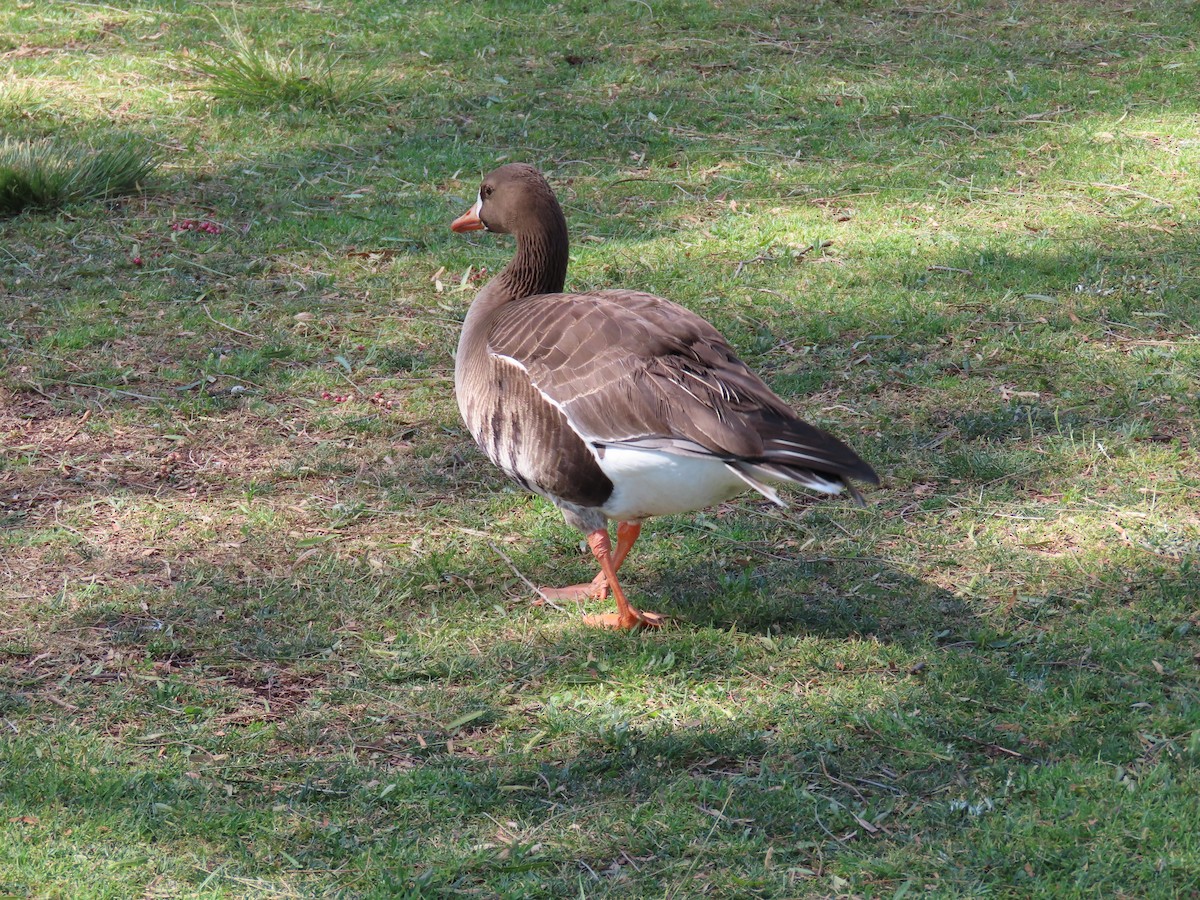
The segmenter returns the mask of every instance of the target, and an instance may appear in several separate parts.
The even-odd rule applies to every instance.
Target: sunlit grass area
[[[132,192],[66,196],[0,220],[0,895],[51,897],[959,897],[1183,897],[1200,887],[1200,617],[1200,466],[1200,275],[1197,11],[1189,4],[579,3],[334,3],[317,4],[11,4],[0,8],[0,125],[10,146],[135,147],[158,165]],[[470,297],[512,254],[506,238],[449,233],[486,171],[509,159],[538,164],[560,194],[572,232],[571,286],[651,289],[704,314],[802,415],[848,440],[884,477],[863,508],[794,494],[786,512],[749,497],[694,515],[652,520],[625,569],[633,595],[673,619],[659,634],[610,634],[583,626],[579,607],[534,607],[531,584],[567,584],[592,577],[592,562],[553,507],[516,489],[480,455],[459,422],[452,391],[453,348]]]
[[[319,53],[306,54],[303,47],[294,48],[283,55],[261,47],[243,33],[229,29],[224,31],[219,42],[209,47],[207,55],[195,62],[196,71],[210,80],[202,89],[216,99],[248,106],[287,106],[325,108],[335,111],[346,112],[380,97],[387,85],[363,73],[345,73],[342,57]]]

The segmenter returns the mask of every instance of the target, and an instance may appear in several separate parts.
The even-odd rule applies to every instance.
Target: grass
[[[0,146],[0,216],[15,216],[29,209],[46,211],[69,204],[95,200],[106,200],[140,191],[157,164],[153,154],[134,144],[99,149],[73,144],[60,145],[47,141],[14,141],[7,138]]]
[[[1197,418],[1200,408],[1197,13],[1189,4],[703,4],[686,2],[450,5],[415,2],[303,6],[17,4],[0,9],[0,124],[13,144],[103,147],[115,128],[153,146],[161,164],[143,193],[6,219],[0,258],[0,895],[50,897],[839,896],[1178,897],[1199,891],[1200,725]],[[628,565],[631,593],[676,620],[660,634],[608,635],[582,627],[577,609],[533,608],[526,583],[572,583],[594,574],[573,533],[547,504],[514,490],[475,450],[452,403],[452,351],[471,292],[512,253],[502,238],[449,234],[484,173],[505,158],[538,163],[559,189],[573,233],[571,285],[654,289],[706,315],[803,415],[847,438],[885,477],[864,508],[798,497],[786,514],[748,497],[709,511],[651,522]]]
[[[221,42],[210,48],[208,58],[197,59],[193,64],[198,73],[208,77],[208,82],[202,89],[216,99],[248,106],[285,105],[343,110],[378,100],[386,87],[385,83],[364,73],[344,73],[343,57],[319,53],[306,53],[303,48],[292,49],[284,55],[274,53],[256,44],[244,33],[225,28]]]

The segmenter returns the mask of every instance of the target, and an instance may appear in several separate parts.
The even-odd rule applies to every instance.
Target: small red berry
[[[134,266],[139,267],[143,265],[143,258],[139,255],[132,258],[132,262]]]

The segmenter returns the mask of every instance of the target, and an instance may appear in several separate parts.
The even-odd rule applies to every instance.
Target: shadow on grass
[[[877,559],[799,559],[733,570],[711,562],[686,567],[652,579],[636,578],[646,597],[662,599],[641,601],[673,615],[688,627],[734,628],[752,633],[818,636],[833,639],[869,636],[915,640],[963,624],[965,607],[953,594],[912,577]]]
[[[587,629],[569,612],[510,613],[445,575],[445,556],[416,557],[382,572],[360,560],[329,557],[288,578],[249,554],[229,567],[184,566],[169,592],[145,591],[142,616],[84,604],[46,630],[73,637],[68,652],[12,654],[1,713],[15,724],[0,790],[7,815],[54,821],[82,835],[120,823],[125,841],[188,849],[200,836],[230,876],[270,880],[298,864],[327,886],[339,871],[422,890],[527,891],[546,878],[556,885],[618,883],[622,870],[675,884],[694,859],[742,873],[771,846],[780,866],[810,867],[906,853],[912,840],[970,840],[929,869],[957,879],[1020,868],[986,846],[1008,835],[1068,780],[1075,786],[1080,833],[1113,837],[1157,812],[1110,774],[1113,765],[1151,781],[1184,771],[1182,740],[1196,691],[1186,674],[1193,643],[1186,628],[1197,583],[1190,567],[1149,558],[1078,578],[1055,594],[1021,600],[1037,617],[1002,623],[981,605],[873,560],[770,560],[733,577],[715,563],[692,566],[650,583],[684,618],[658,634],[625,635]],[[1120,810],[1098,831],[1082,822],[1107,803]],[[1079,863],[1068,841],[1050,863],[1066,872]],[[68,754],[42,752],[45,735],[69,741]],[[1130,703],[1145,704],[1152,721],[1129,715]],[[91,720],[91,700],[111,718]],[[1006,810],[993,820],[969,808]],[[64,690],[80,709],[64,713]],[[208,866],[186,876],[198,884]]]
[[[900,630],[905,652],[851,639],[786,633],[770,639],[704,628],[630,637],[570,628],[522,638],[476,631],[472,644],[423,649],[421,635],[351,660],[331,629],[325,650],[308,657],[325,672],[315,692],[254,721],[149,717],[119,747],[86,721],[69,757],[41,752],[33,718],[5,709],[26,730],[9,744],[2,793],[7,814],[67,823],[85,835],[98,823],[122,823],[123,840],[188,849],[199,836],[230,877],[280,878],[296,864],[327,885],[337,872],[429,889],[531,890],[538,882],[617,884],[624,869],[675,884],[694,859],[771,880],[746,860],[772,848],[780,866],[857,865],[880,854],[907,854],[914,839],[945,841],[947,858],[917,863],[952,880],[1020,872],[1022,854],[988,850],[991,841],[1036,841],[1037,812],[1070,782],[1074,803],[1056,822],[1090,842],[1110,840],[1160,815],[1150,793],[1134,792],[1111,774],[1113,765],[1153,784],[1187,769],[1177,734],[1195,691],[1185,680],[1153,674],[1152,658],[1174,671],[1191,645],[1185,638],[1146,634],[1120,585],[1163,574],[1152,569],[1107,573],[1092,597],[1094,625],[1114,624],[1115,641],[1091,655],[1086,633],[1029,632],[1022,641],[942,644]],[[173,622],[177,637],[205,633],[228,669],[270,673],[295,644],[225,644],[204,598],[182,594],[156,613]],[[237,617],[236,597],[278,593],[280,629],[300,630],[295,593],[245,582],[223,588],[226,616]],[[347,582],[332,571],[307,591],[336,604]],[[1069,873],[1080,862],[1069,840],[1042,867]],[[1154,705],[1162,732],[1127,714],[1130,701]],[[170,677],[195,689],[206,675],[183,659]],[[238,754],[253,747],[258,757],[251,773],[241,770]],[[1150,874],[1154,861],[1138,857],[1123,864]],[[464,709],[484,713],[455,726]],[[1089,821],[1108,803],[1111,817]]]

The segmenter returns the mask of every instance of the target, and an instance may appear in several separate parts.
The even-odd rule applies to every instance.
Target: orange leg
[[[601,566],[602,572],[617,604],[617,613],[585,617],[585,623],[626,630],[641,627],[657,627],[663,623],[664,617],[660,614],[640,611],[629,603],[617,579],[617,559],[613,554],[609,535],[607,529],[599,529],[588,535],[588,543]],[[634,530],[628,544],[632,546],[638,526],[632,526]]]
[[[592,599],[607,599],[609,591],[609,584],[603,568],[591,582],[560,588],[538,588],[545,598],[554,601],[564,601]],[[620,522],[617,531],[617,546],[613,554],[614,570],[619,570],[630,550],[640,535],[641,523]]]
[[[618,572],[630,550],[640,535],[641,523],[625,522],[619,522],[617,531],[618,541],[613,560],[614,570]]]

